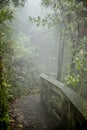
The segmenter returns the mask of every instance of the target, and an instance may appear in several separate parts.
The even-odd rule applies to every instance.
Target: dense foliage
[[[9,129],[8,124],[8,112],[7,97],[7,87],[8,85],[6,81],[6,76],[4,72],[5,67],[5,63],[4,60],[6,56],[6,49],[8,45],[9,41],[8,43],[9,29],[8,25],[7,27],[7,22],[13,18],[13,14],[11,10],[8,9],[10,8],[6,5],[7,4],[2,2],[4,1],[0,1],[0,129],[4,130],[8,129],[7,130]]]
[[[55,2],[52,0],[51,1],[47,0],[43,0],[43,4],[46,6],[50,6],[54,11],[53,18],[55,19],[50,18],[53,25],[57,26],[58,24],[61,25],[60,32],[60,36],[61,36],[60,40],[60,44],[62,44],[62,50],[60,46],[59,55],[58,65],[59,63],[58,72],[58,79],[61,79],[61,74],[60,74],[63,68],[60,67],[63,66],[64,68],[64,61],[63,63],[64,58],[68,61],[65,61],[66,65],[68,66],[67,71],[67,76],[65,76],[65,80],[67,85],[72,88],[76,91],[77,91],[81,94],[86,97],[87,87],[86,89],[87,79],[87,37],[86,39],[87,33],[87,17],[86,2],[71,0],[70,1],[68,0],[55,1]],[[72,50],[70,51],[67,54],[68,49]],[[71,57],[66,58],[68,54]],[[53,15],[49,16],[52,17],[52,16]]]

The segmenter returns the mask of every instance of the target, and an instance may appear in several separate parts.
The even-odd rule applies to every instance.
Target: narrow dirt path
[[[44,109],[40,102],[40,95],[38,94],[32,94],[34,95],[30,95],[23,99],[20,99],[15,102],[11,107],[11,109],[10,113],[12,113],[11,116],[11,129],[14,130],[56,130],[56,129],[52,122],[51,123],[51,119],[48,116],[48,115]]]

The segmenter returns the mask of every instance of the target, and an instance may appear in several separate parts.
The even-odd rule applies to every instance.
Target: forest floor
[[[56,130],[56,129],[53,123],[52,122],[51,117],[50,119],[44,108],[43,109],[43,105],[41,105],[40,100],[40,95],[38,94],[32,94],[30,95],[25,98],[16,100],[12,105],[11,103],[10,112],[9,111],[10,115],[11,129],[12,130]]]

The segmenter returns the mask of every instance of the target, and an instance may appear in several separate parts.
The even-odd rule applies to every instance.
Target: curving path
[[[12,113],[11,116],[11,129],[14,130],[56,130],[56,129],[48,115],[44,109],[40,102],[40,95],[38,94],[33,94],[26,97],[27,98],[17,100],[11,107],[10,113]]]

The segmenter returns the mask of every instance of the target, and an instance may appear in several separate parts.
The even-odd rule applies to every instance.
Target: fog
[[[66,130],[81,130],[87,128],[87,5],[85,1],[81,2],[78,0],[21,0],[0,0],[0,129],[3,130]]]
[[[38,59],[39,70],[43,72],[49,72],[56,73],[57,71],[57,61],[58,57],[57,59],[58,53],[58,42],[56,36],[54,34],[54,30],[53,28],[49,28],[46,26],[42,26],[36,27],[38,26],[34,23],[32,23],[29,21],[29,17],[36,17],[41,16],[39,17],[44,18],[44,15],[45,17],[47,13],[52,13],[51,9],[47,9],[47,8],[41,6],[41,1],[39,0],[33,0],[35,1],[30,0],[26,2],[24,7],[20,7],[15,9],[16,11],[15,15],[15,19],[14,19],[12,24],[13,32],[17,34],[20,32],[22,32],[28,36],[26,37],[29,37],[31,42],[33,46],[35,46],[39,55],[37,61]]]

